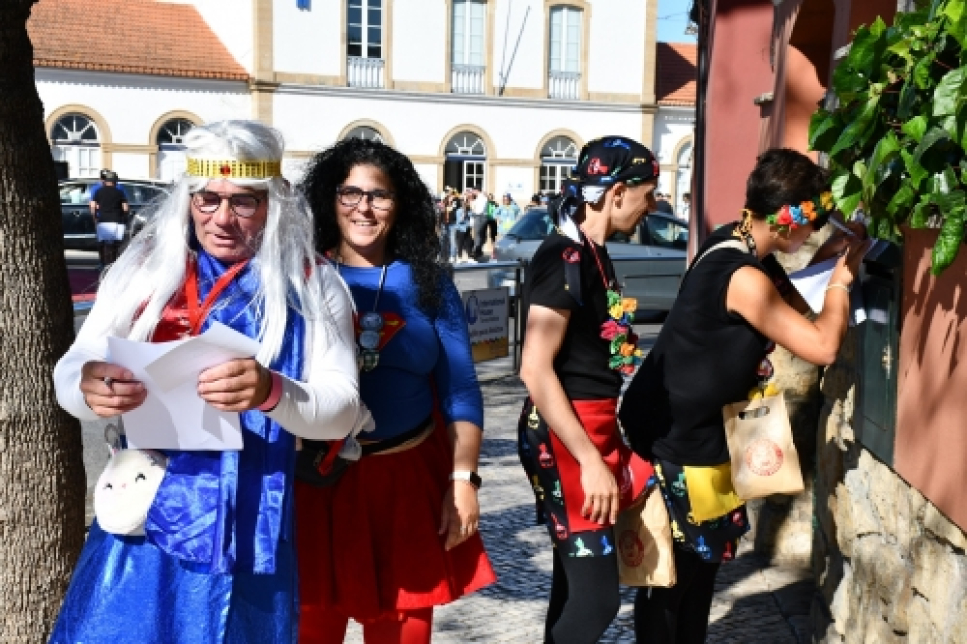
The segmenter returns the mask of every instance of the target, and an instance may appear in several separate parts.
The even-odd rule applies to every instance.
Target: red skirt
[[[538,521],[543,524],[550,515],[552,537],[608,528],[580,515],[585,499],[581,478],[581,466],[548,425],[531,400],[527,398],[523,408],[519,428],[519,446],[521,462],[535,490],[538,510]],[[617,399],[570,400],[575,414],[619,486],[621,509],[627,508],[635,502],[646,488],[654,472],[652,465],[633,452],[624,442],[618,428],[616,415]]]
[[[366,456],[350,466],[334,487],[318,488],[296,481],[296,524],[302,628],[308,628],[325,613],[338,612],[359,621],[398,618],[400,612],[448,603],[497,580],[478,533],[449,552],[444,550],[445,537],[438,535],[443,500],[449,486],[452,467],[452,447],[443,418],[435,413],[436,430],[415,448],[392,454]]]

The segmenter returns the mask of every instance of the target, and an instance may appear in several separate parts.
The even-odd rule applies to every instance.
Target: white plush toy
[[[111,457],[97,482],[94,493],[94,511],[100,527],[108,533],[132,536],[143,536],[146,517],[165,474],[167,460],[163,453],[152,450],[120,449],[120,440],[117,430],[112,424],[104,431]]]

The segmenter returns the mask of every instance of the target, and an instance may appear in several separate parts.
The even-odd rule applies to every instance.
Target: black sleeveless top
[[[727,288],[734,272],[743,266],[752,266],[766,273],[782,292],[790,286],[785,272],[771,254],[760,261],[752,254],[738,249],[718,249],[705,257],[686,275],[680,292],[652,349],[626,391],[619,415],[622,425],[634,450],[648,459],[655,456],[679,465],[712,466],[729,461],[722,411],[724,405],[745,400],[758,381],[757,367],[765,356],[768,339],[737,314],[729,313],[726,307]],[[696,256],[700,257],[709,248],[732,237],[733,224],[721,227],[708,238]]]

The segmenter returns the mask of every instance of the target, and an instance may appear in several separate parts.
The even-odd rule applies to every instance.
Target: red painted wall
[[[714,19],[710,39],[710,60],[707,96],[705,211],[706,230],[699,233],[701,237],[719,225],[738,219],[744,203],[745,182],[759,152],[761,109],[752,102],[756,96],[773,90],[774,80],[770,62],[770,45],[772,36],[773,6],[770,0],[716,0],[712,9]]]
[[[961,529],[967,530],[967,430],[967,301],[964,277],[967,273],[967,249],[962,248],[955,262],[938,278],[930,273],[931,249],[937,238],[937,230],[905,230],[899,354],[898,397],[894,466],[897,473],[919,490]]]

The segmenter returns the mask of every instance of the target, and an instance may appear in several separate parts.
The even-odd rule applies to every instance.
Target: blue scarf
[[[168,554],[189,563],[191,568],[210,573],[252,572],[269,574],[275,572],[278,542],[291,539],[292,519],[292,488],[295,454],[294,437],[257,409],[240,413],[244,447],[242,451],[168,451],[169,461],[164,479],[147,517],[146,538]],[[258,288],[258,275],[250,263],[223,291],[202,327],[202,332],[216,320],[249,337],[258,337],[259,324],[251,303]],[[284,340],[279,356],[270,366],[273,370],[293,379],[301,379],[304,359],[304,319],[290,309]],[[218,278],[228,268],[202,250],[197,252],[199,296],[203,301]]]

